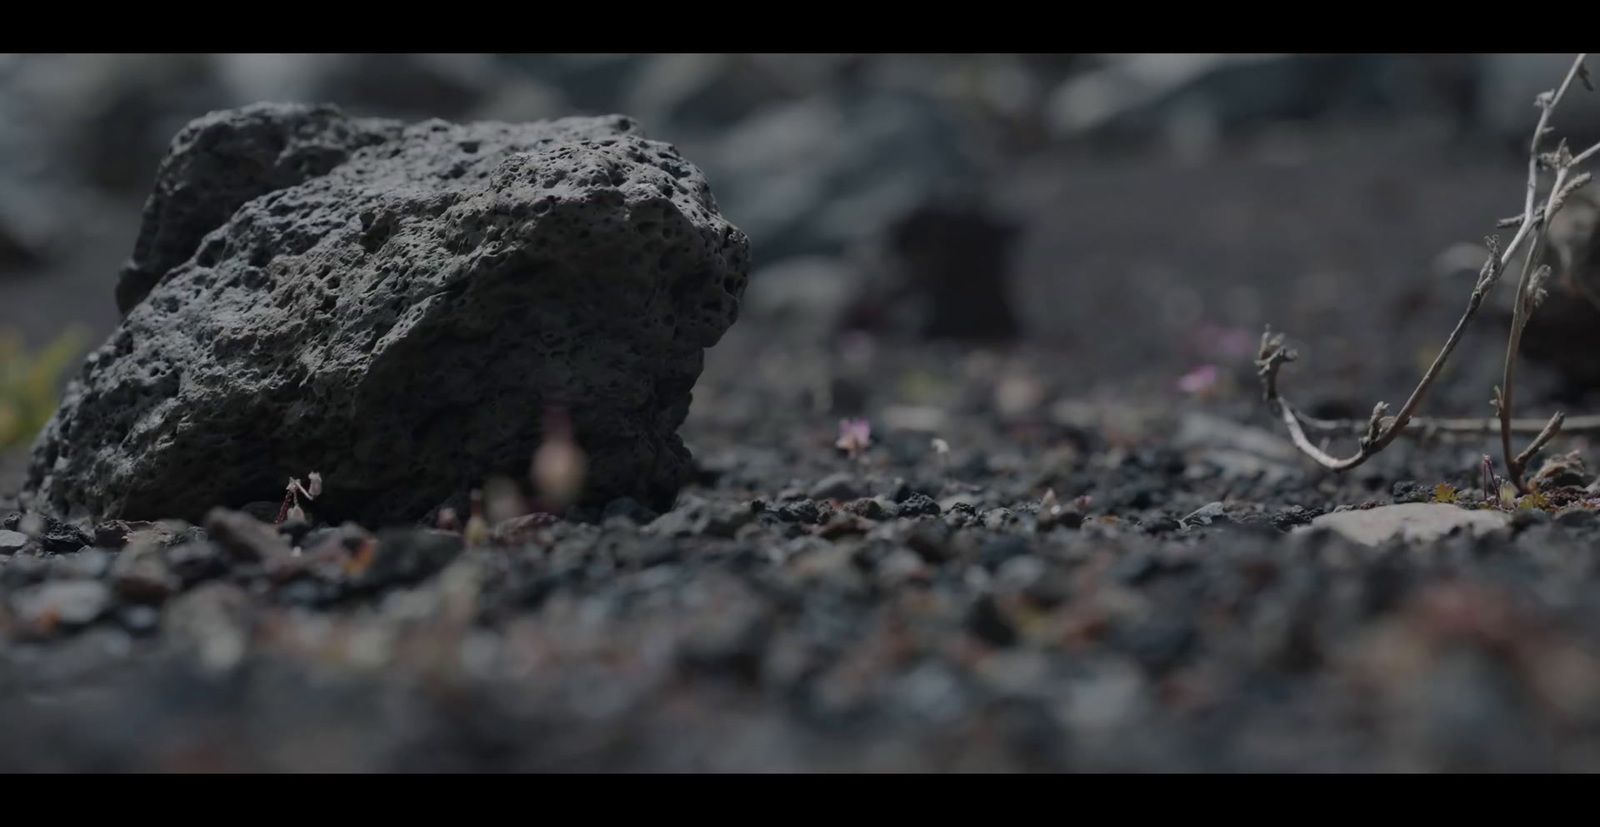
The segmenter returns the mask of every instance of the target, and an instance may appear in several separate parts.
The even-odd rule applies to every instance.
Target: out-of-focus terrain
[[[1461,311],[1495,221],[1520,209],[1533,95],[1559,80],[1569,58],[1507,55],[31,56],[0,58],[0,324],[37,350],[76,324],[96,346],[118,323],[113,290],[166,142],[194,116],[263,99],[335,103],[358,115],[466,122],[626,112],[705,171],[722,214],[751,236],[755,265],[738,322],[709,353],[685,430],[699,477],[665,515],[621,505],[593,523],[557,522],[468,551],[423,531],[379,536],[384,564],[371,570],[306,561],[272,572],[247,542],[167,528],[156,551],[55,525],[1,555],[0,678],[1,765],[18,769],[1325,770],[1593,769],[1600,674],[1592,513],[1521,510],[1481,537],[1466,530],[1367,546],[1336,531],[1304,531],[1312,519],[1474,489],[1488,440],[1397,445],[1349,475],[1321,473],[1290,447],[1261,403],[1252,362],[1263,325],[1290,332],[1302,351],[1285,389],[1319,416],[1364,416],[1376,400],[1401,401]],[[1427,414],[1484,416],[1506,337],[1503,305],[1491,303],[1426,405]],[[1591,388],[1562,371],[1559,350],[1519,372],[1519,415],[1597,409]],[[1575,143],[1600,139],[1600,100],[1577,95],[1555,123]],[[870,422],[870,446],[860,457],[838,450],[841,418]],[[0,502],[14,493],[26,458],[24,444],[0,455]]]

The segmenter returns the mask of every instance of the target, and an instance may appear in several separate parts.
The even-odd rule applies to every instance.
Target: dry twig
[[[1511,420],[1512,416],[1515,364],[1525,326],[1531,314],[1544,299],[1544,282],[1551,270],[1539,262],[1547,241],[1550,222],[1571,193],[1589,181],[1586,174],[1567,182],[1576,162],[1563,140],[1554,153],[1540,154],[1539,147],[1547,132],[1550,118],[1574,80],[1585,71],[1583,64],[1586,55],[1579,54],[1557,91],[1540,95],[1536,101],[1542,112],[1531,141],[1523,220],[1513,241],[1513,248],[1536,228],[1537,233],[1528,248],[1517,287],[1511,327],[1504,362],[1502,387],[1495,390],[1494,404],[1501,423],[1502,448],[1507,467],[1507,477],[1521,494],[1530,493],[1525,480],[1525,467],[1534,455],[1560,431],[1564,415],[1558,412],[1522,453],[1513,455]],[[1540,217],[1534,220],[1540,166],[1555,167],[1556,175]],[[1593,148],[1579,157],[1592,154]]]
[[[1379,402],[1365,423],[1318,420],[1302,415],[1278,392],[1278,374],[1283,364],[1297,358],[1280,333],[1264,332],[1257,362],[1266,402],[1283,420],[1296,447],[1324,467],[1338,472],[1359,466],[1404,433],[1487,433],[1498,423],[1509,479],[1521,493],[1529,493],[1524,474],[1527,463],[1561,431],[1600,430],[1600,415],[1570,419],[1559,412],[1543,423],[1511,417],[1515,359],[1527,320],[1544,299],[1550,268],[1539,261],[1546,244],[1549,224],[1571,194],[1590,181],[1589,173],[1573,174],[1577,167],[1600,151],[1600,142],[1574,157],[1563,140],[1554,152],[1540,153],[1541,142],[1550,133],[1549,118],[1576,78],[1589,85],[1583,62],[1586,55],[1579,54],[1558,89],[1541,94],[1536,102],[1542,112],[1530,145],[1529,173],[1522,215],[1500,222],[1501,226],[1517,225],[1517,231],[1503,251],[1494,236],[1487,238],[1488,254],[1465,310],[1445,344],[1396,416],[1387,416],[1388,404]],[[1505,357],[1502,387],[1495,390],[1496,419],[1424,419],[1413,416],[1467,327],[1517,252],[1530,238],[1517,286],[1512,325]],[[1311,442],[1304,429],[1308,426],[1326,431],[1359,429],[1358,452],[1339,459]],[[1556,176],[1543,206],[1536,204],[1540,168],[1554,169]],[[1533,440],[1521,453],[1513,454],[1512,433],[1537,432]]]

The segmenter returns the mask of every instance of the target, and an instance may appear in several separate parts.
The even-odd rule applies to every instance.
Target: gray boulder
[[[26,493],[34,506],[57,512],[85,510],[101,519],[201,519],[209,508],[280,498],[287,478],[319,471],[325,487],[313,506],[322,517],[376,524],[416,519],[494,474],[525,479],[547,408],[566,408],[588,459],[587,502],[628,496],[665,511],[690,473],[690,457],[678,435],[704,355],[736,319],[750,261],[748,238],[720,216],[704,176],[669,145],[645,139],[627,117],[573,118],[519,125],[430,121],[412,125],[348,118],[329,107],[257,105],[200,119],[179,135],[162,166],[131,267],[149,287],[122,282],[127,316],[109,340],[91,356],[36,445]]]

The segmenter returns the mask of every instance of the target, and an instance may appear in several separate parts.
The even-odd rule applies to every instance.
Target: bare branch
[[[1600,143],[1599,141],[1573,158],[1572,162],[1574,166],[1579,165],[1583,163],[1600,151]]]
[[[1560,87],[1556,91],[1542,93],[1536,100],[1541,109],[1541,115],[1534,132],[1529,151],[1528,176],[1522,221],[1517,232],[1508,245],[1501,263],[1502,267],[1506,266],[1534,226],[1539,162],[1541,154],[1539,148],[1542,139],[1550,132],[1549,121],[1554,109],[1558,105],[1583,65],[1586,54],[1578,54]],[[1592,148],[1579,157],[1585,157],[1593,152]]]
[[[1563,139],[1553,153],[1541,154],[1538,150],[1550,117],[1576,76],[1583,71],[1584,54],[1579,54],[1558,90],[1539,96],[1538,103],[1542,111],[1530,147],[1530,159],[1524,213],[1526,218],[1513,241],[1513,248],[1537,225],[1537,233],[1526,254],[1514,299],[1513,317],[1504,360],[1502,391],[1497,397],[1496,408],[1501,421],[1502,445],[1509,479],[1520,493],[1530,493],[1524,473],[1527,460],[1546,442],[1555,435],[1555,431],[1541,431],[1534,444],[1522,454],[1513,455],[1511,426],[1514,392],[1515,366],[1522,336],[1531,313],[1543,301],[1543,283],[1548,276],[1549,269],[1538,265],[1545,247],[1550,223],[1568,195],[1589,180],[1584,174],[1567,183],[1576,162]],[[1537,189],[1540,161],[1557,172],[1539,220],[1535,222],[1534,199]],[[1551,420],[1555,430],[1559,430],[1561,414]]]
[[[1413,417],[1400,436],[1419,437],[1430,434],[1446,437],[1474,437],[1496,433],[1502,424],[1497,416],[1483,418]],[[1320,419],[1296,412],[1301,426],[1309,432],[1346,434],[1359,437],[1369,425],[1365,419]],[[1566,418],[1560,433],[1569,435],[1586,434],[1600,434],[1600,414]],[[1539,433],[1548,425],[1548,420],[1532,418],[1517,418],[1512,420],[1512,433],[1531,436]],[[1384,427],[1391,427],[1394,418],[1388,416],[1384,421]]]
[[[1559,412],[1554,414],[1546,425],[1523,452],[1517,456],[1514,460],[1518,468],[1524,468],[1543,447],[1561,431],[1565,415]]]
[[[1520,214],[1500,219],[1496,223],[1496,227],[1502,229],[1521,225],[1526,219],[1526,214]],[[1535,222],[1543,220],[1543,209],[1541,207],[1536,210],[1534,217]]]
[[[1386,403],[1376,404],[1356,454],[1342,459],[1333,457],[1310,442],[1301,426],[1300,415],[1278,392],[1277,377],[1282,364],[1297,358],[1297,354],[1285,346],[1284,336],[1267,329],[1263,335],[1257,364],[1266,401],[1284,420],[1295,446],[1329,470],[1346,470],[1357,466],[1384,448],[1404,431],[1422,400],[1460,340],[1466,328],[1481,306],[1483,299],[1499,279],[1501,270],[1497,239],[1492,236],[1485,239],[1488,255],[1465,311],[1443,347],[1396,416],[1385,419]]]
[[[1362,463],[1373,453],[1370,444],[1364,443],[1357,454],[1347,458],[1336,458],[1310,442],[1301,426],[1299,416],[1291,405],[1279,395],[1277,388],[1277,374],[1282,365],[1297,358],[1297,354],[1285,346],[1283,334],[1273,334],[1269,328],[1263,335],[1261,355],[1257,362],[1266,400],[1271,408],[1281,416],[1290,433],[1291,440],[1295,446],[1325,468],[1336,471],[1348,470]]]
[[[1551,269],[1541,264],[1551,220],[1573,193],[1592,180],[1588,173],[1573,174],[1576,167],[1600,151],[1600,142],[1574,156],[1564,140],[1551,152],[1541,152],[1541,141],[1551,133],[1550,119],[1576,78],[1593,90],[1584,62],[1586,55],[1577,55],[1560,86],[1537,96],[1536,105],[1542,110],[1529,145],[1527,184],[1522,215],[1499,222],[1500,227],[1517,226],[1516,232],[1503,250],[1492,236],[1488,240],[1488,255],[1466,309],[1445,344],[1397,414],[1389,418],[1387,404],[1379,402],[1366,422],[1317,420],[1298,413],[1279,393],[1277,378],[1283,364],[1296,359],[1296,353],[1286,347],[1283,335],[1265,331],[1257,363],[1266,402],[1283,420],[1296,447],[1324,467],[1338,472],[1360,465],[1403,433],[1488,433],[1498,423],[1510,481],[1520,493],[1529,493],[1524,473],[1527,463],[1566,426],[1567,432],[1600,430],[1600,416],[1578,418],[1569,423],[1560,412],[1541,426],[1538,421],[1513,419],[1515,362],[1528,318],[1544,299]],[[1512,321],[1503,368],[1503,382],[1494,392],[1495,419],[1414,419],[1415,412],[1486,296],[1524,245],[1529,241],[1516,288]],[[1324,430],[1351,430],[1359,435],[1359,451],[1345,458],[1333,457],[1306,436],[1307,426]],[[1543,205],[1537,205],[1540,168],[1552,169],[1556,175]],[[1512,433],[1535,432],[1535,438],[1521,454],[1512,455]]]

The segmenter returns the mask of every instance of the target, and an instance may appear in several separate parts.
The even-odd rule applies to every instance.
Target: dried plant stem
[[[1283,418],[1296,447],[1329,470],[1341,471],[1356,467],[1384,448],[1405,430],[1415,411],[1441,371],[1448,357],[1458,344],[1466,328],[1481,307],[1482,301],[1499,277],[1502,263],[1493,237],[1486,239],[1491,251],[1466,308],[1447,341],[1399,412],[1392,418],[1384,417],[1388,405],[1381,402],[1375,406],[1356,454],[1343,458],[1333,457],[1311,443],[1301,425],[1301,416],[1278,392],[1277,377],[1282,364],[1297,359],[1297,354],[1285,346],[1283,334],[1264,333],[1258,363],[1266,401]]]
[[[1536,227],[1537,233],[1527,251],[1517,285],[1511,327],[1504,359],[1502,384],[1495,394],[1495,405],[1501,424],[1502,451],[1507,467],[1507,477],[1521,494],[1530,493],[1526,480],[1525,468],[1536,452],[1559,432],[1564,416],[1558,412],[1529,447],[1520,454],[1513,454],[1511,421],[1513,409],[1515,366],[1526,324],[1537,303],[1539,259],[1544,249],[1550,223],[1566,194],[1565,187],[1574,162],[1563,141],[1556,153],[1556,177],[1540,215],[1534,215],[1541,160],[1540,145],[1547,132],[1551,116],[1574,81],[1584,69],[1585,54],[1578,54],[1560,86],[1552,94],[1538,98],[1541,114],[1530,142],[1528,172],[1523,218],[1512,244],[1513,249]]]
[[[1524,451],[1513,459],[1512,463],[1518,470],[1525,468],[1528,462],[1552,439],[1562,430],[1564,414],[1558,412],[1552,416],[1548,423],[1536,436]]]
[[[1413,417],[1404,429],[1403,436],[1424,437],[1436,436],[1451,437],[1482,436],[1497,432],[1503,426],[1498,417],[1471,418]],[[1346,419],[1321,419],[1297,412],[1300,423],[1308,432],[1361,434],[1369,424],[1366,420]],[[1600,434],[1600,414],[1564,418],[1561,434]],[[1517,434],[1534,435],[1543,431],[1550,424],[1546,418],[1518,418],[1511,421],[1512,432]],[[1380,424],[1387,429],[1394,417],[1385,417]]]
[[[1580,165],[1588,160],[1600,151],[1600,142],[1591,146],[1572,159],[1572,164],[1574,167]]]
[[[1401,433],[1489,433],[1498,424],[1510,479],[1520,493],[1529,493],[1524,472],[1531,459],[1561,431],[1600,431],[1600,416],[1579,417],[1569,421],[1559,412],[1546,421],[1513,419],[1512,408],[1516,358],[1528,318],[1541,302],[1550,268],[1539,263],[1545,248],[1550,221],[1571,193],[1590,181],[1587,173],[1568,178],[1577,166],[1600,151],[1600,142],[1573,157],[1563,141],[1554,153],[1541,154],[1539,149],[1554,111],[1576,78],[1589,85],[1583,64],[1586,55],[1578,54],[1559,88],[1539,96],[1540,117],[1531,141],[1527,188],[1521,215],[1500,223],[1518,228],[1503,251],[1494,237],[1487,238],[1488,254],[1465,311],[1444,345],[1396,416],[1386,416],[1388,406],[1380,401],[1366,422],[1317,420],[1300,414],[1279,393],[1277,378],[1282,365],[1298,357],[1285,343],[1283,334],[1264,333],[1257,362],[1266,402],[1282,418],[1296,447],[1324,467],[1338,472],[1356,467],[1389,445]],[[1501,386],[1495,390],[1496,419],[1415,419],[1415,412],[1482,303],[1519,250],[1529,241],[1518,282]],[[1328,431],[1357,429],[1360,435],[1357,453],[1341,458],[1330,455],[1306,437],[1306,426]],[[1555,180],[1543,205],[1536,206],[1540,165],[1556,170]],[[1512,454],[1511,434],[1537,432],[1531,443],[1519,454]]]

